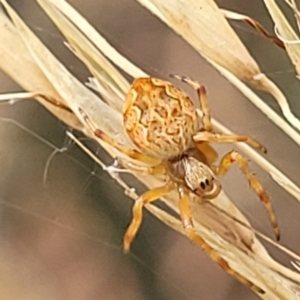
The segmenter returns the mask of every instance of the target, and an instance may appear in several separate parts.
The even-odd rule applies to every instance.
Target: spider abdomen
[[[197,113],[194,105],[190,98],[183,92],[169,83],[155,78],[140,78],[135,80],[130,89],[125,100],[123,113],[124,115],[124,123],[127,134],[138,148],[149,155],[163,159],[167,159],[178,156],[190,148],[193,142],[193,135],[198,131],[199,121]]]

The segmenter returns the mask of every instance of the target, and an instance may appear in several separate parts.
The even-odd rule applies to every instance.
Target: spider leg
[[[192,80],[184,76],[174,75],[171,76],[183,82],[188,84],[193,88],[195,89],[198,95],[200,104],[201,111],[203,112],[202,121],[203,125],[203,129],[206,131],[212,131],[211,117],[210,114],[207,97],[207,93],[205,87],[197,82],[197,81]]]
[[[70,113],[73,113],[73,111],[66,105],[60,102],[54,98],[44,95],[43,96],[42,94],[38,96],[40,97],[47,102],[52,105],[62,109]]]
[[[86,123],[95,136],[110,145],[115,148],[122,153],[133,159],[149,164],[157,164],[161,161],[133,149],[131,149],[117,142],[106,134],[101,130],[95,126],[95,125],[85,112],[80,108],[79,107],[79,111],[81,114]]]
[[[218,154],[208,142],[201,142],[199,143],[195,143],[195,144],[197,148],[206,158],[207,163],[210,167],[218,158]]]
[[[143,207],[148,204],[154,201],[155,201],[171,192],[173,190],[174,186],[173,182],[168,181],[165,185],[164,185],[160,187],[150,190],[141,195],[135,202],[132,210],[133,214],[132,220],[124,236],[123,240],[124,252],[129,252],[130,246],[132,241],[135,237],[141,224],[143,215]]]
[[[118,163],[118,164],[127,169],[134,172],[143,173],[151,175],[165,175],[166,173],[166,166],[163,164],[162,163],[154,166],[146,166],[138,165],[129,161],[123,159],[118,157],[116,159]]]
[[[271,223],[275,233],[276,239],[279,240],[280,238],[280,233],[278,223],[268,194],[265,192],[261,184],[251,172],[248,163],[245,158],[236,151],[233,151],[226,154],[222,159],[217,169],[216,174],[218,176],[222,176],[226,174],[233,162],[236,162],[241,170],[247,178],[251,188],[255,191],[266,208],[268,212]]]
[[[196,244],[215,262],[225,271],[229,274],[233,276],[242,283],[257,292],[262,294],[265,293],[263,290],[231,268],[227,262],[219,255],[215,249],[214,249],[201,238],[194,229],[191,214],[190,203],[189,192],[179,188],[179,194],[180,198],[179,203],[180,213],[182,221],[183,226],[190,240]]]
[[[251,146],[259,149],[265,153],[267,152],[266,148],[263,146],[258,142],[252,138],[248,136],[244,135],[232,135],[218,134],[210,132],[205,131],[201,131],[201,132],[196,133],[193,138],[196,143],[205,141],[210,142],[224,142],[228,143],[241,142],[245,142],[249,144]]]

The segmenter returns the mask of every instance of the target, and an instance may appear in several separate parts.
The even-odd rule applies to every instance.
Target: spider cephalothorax
[[[168,174],[172,180],[182,186],[184,186],[194,193],[200,197],[204,199],[211,199],[216,198],[222,188],[214,173],[210,167],[206,164],[195,157],[194,157],[188,152],[184,154],[172,159],[168,159],[167,170]]]

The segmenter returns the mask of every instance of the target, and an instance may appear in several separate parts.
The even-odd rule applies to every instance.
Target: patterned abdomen
[[[193,135],[198,131],[199,122],[196,110],[194,104],[186,94],[169,83],[155,78],[139,78],[134,81],[127,95],[124,105],[123,111],[125,128],[127,133],[136,146],[143,152],[154,157],[164,159],[168,159],[179,155],[191,147]]]

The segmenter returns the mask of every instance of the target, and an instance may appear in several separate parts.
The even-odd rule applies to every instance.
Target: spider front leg
[[[245,142],[251,146],[259,149],[265,153],[267,152],[266,148],[258,142],[252,138],[248,136],[244,135],[234,135],[218,134],[210,132],[204,131],[200,131],[193,136],[193,138],[196,143],[198,142],[200,143],[205,141],[210,142],[232,143],[239,142]]]
[[[226,261],[218,254],[216,250],[206,243],[205,240],[200,237],[194,229],[191,214],[190,202],[189,191],[181,188],[179,190],[179,198],[180,196],[179,205],[180,213],[183,226],[190,240],[196,244],[215,262],[224,270],[229,274],[233,276],[242,283],[257,292],[262,294],[265,293],[262,289],[257,286],[252,282],[241,275],[232,269]]]
[[[190,79],[184,76],[174,75],[170,75],[173,77],[183,82],[188,84],[193,88],[195,89],[198,95],[200,104],[200,108],[203,114],[202,118],[203,128],[206,131],[212,131],[211,117],[210,114],[208,103],[206,90],[204,86],[200,84],[196,81]]]
[[[101,130],[95,126],[95,125],[85,112],[80,108],[79,107],[79,111],[88,126],[97,138],[99,138],[108,144],[115,148],[122,153],[133,159],[149,164],[154,165],[159,164],[160,160],[158,160],[145,154],[133,149],[131,149],[117,142],[113,139],[107,135]]]
[[[143,215],[143,207],[148,204],[154,201],[155,201],[171,192],[173,190],[174,186],[173,182],[169,181],[165,185],[148,191],[141,195],[135,202],[133,208],[133,217],[131,222],[124,236],[123,241],[124,251],[125,253],[129,252],[130,247],[131,243],[135,237],[141,224]]]
[[[221,176],[225,175],[233,163],[236,162],[241,170],[247,178],[251,188],[255,191],[266,208],[268,212],[271,223],[275,233],[276,239],[279,240],[280,238],[280,233],[278,223],[268,194],[265,192],[261,184],[251,172],[248,163],[245,158],[236,151],[231,152],[226,154],[222,159],[217,169],[216,174],[217,176]]]

